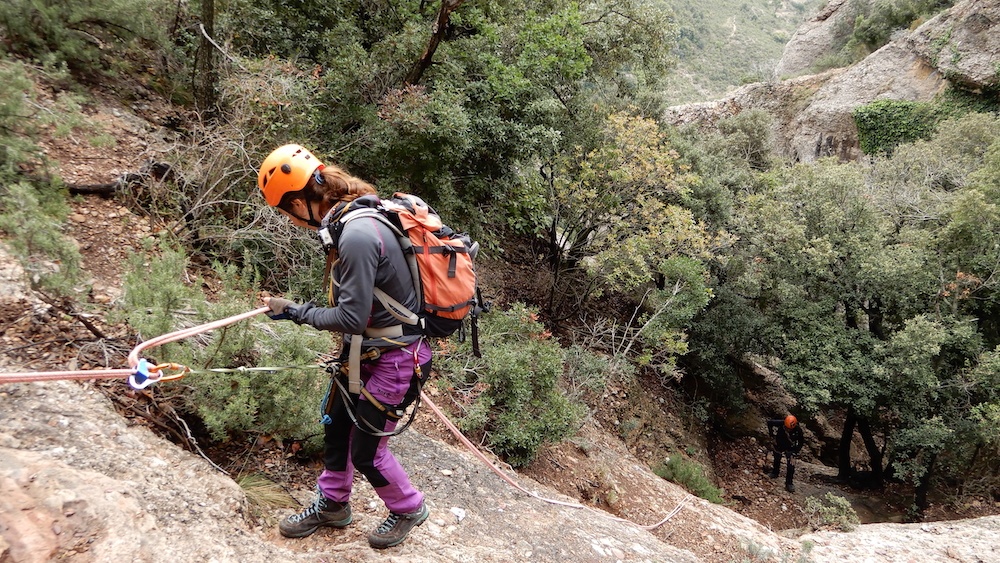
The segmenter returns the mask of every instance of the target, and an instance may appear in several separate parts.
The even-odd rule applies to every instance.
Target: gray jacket
[[[420,305],[405,257],[393,231],[374,217],[359,217],[344,224],[337,246],[340,255],[332,271],[335,307],[317,307],[308,302],[298,310],[299,321],[321,330],[338,331],[348,335],[363,334],[367,327],[384,328],[402,324],[388,312],[373,295],[376,286],[412,311],[417,312]],[[366,207],[376,208],[380,202],[376,196],[364,196],[350,203],[347,212]],[[419,334],[407,334],[395,340],[405,343],[412,343],[419,339]],[[366,345],[379,345],[386,346],[384,342],[366,341]],[[404,326],[404,333],[417,331]]]

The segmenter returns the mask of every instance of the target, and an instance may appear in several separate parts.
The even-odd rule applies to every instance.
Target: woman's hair
[[[365,195],[377,195],[377,191],[371,184],[351,175],[344,170],[334,165],[326,165],[322,170],[315,172],[302,190],[285,193],[277,206],[285,210],[292,199],[303,198],[308,202],[313,201],[323,201],[331,207],[342,202],[348,202]],[[321,176],[323,182],[317,182],[317,174]]]

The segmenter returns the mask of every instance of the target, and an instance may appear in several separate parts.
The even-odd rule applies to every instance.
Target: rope
[[[309,365],[287,366],[257,367],[249,367],[241,366],[233,368],[218,368],[192,369],[187,372],[190,374],[219,373],[265,372],[276,372],[286,370],[325,369],[325,366],[318,364],[311,364]]]
[[[268,311],[269,307],[264,306],[250,311],[208,323],[165,334],[138,344],[128,355],[128,364],[131,369],[112,369],[76,370],[41,372],[22,372],[0,373],[0,384],[41,381],[122,378],[127,379],[134,388],[141,389],[155,382],[178,379],[193,371],[185,366],[169,363],[152,365],[138,356],[142,351],[232,324]],[[286,368],[235,368],[239,370],[273,370]],[[175,374],[163,374],[166,369],[178,370]]]
[[[33,372],[15,373],[0,373],[0,383],[14,383],[39,381],[93,379],[120,378],[128,378],[134,371],[130,369],[99,369],[97,370],[68,371]]]
[[[654,524],[642,525],[630,520],[614,516],[607,513],[582,504],[543,497],[532,491],[525,489],[505,473],[490,460],[469,440],[459,430],[436,405],[431,399],[421,392],[421,398],[455,437],[473,453],[478,459],[484,463],[498,476],[514,488],[541,501],[566,507],[578,509],[583,509],[615,521],[631,524],[646,530],[653,530],[661,526],[678,513],[684,506],[690,502],[691,496],[685,496],[675,508],[662,519]]]
[[[151,339],[139,344],[132,350],[128,356],[128,365],[133,368],[139,365],[139,354],[144,350],[193,336],[200,333],[220,328],[265,312],[270,310],[268,306],[264,306],[247,312],[209,323],[165,334]]]

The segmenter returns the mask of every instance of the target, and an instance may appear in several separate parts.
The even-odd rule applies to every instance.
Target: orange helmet
[[[790,430],[795,428],[797,426],[798,422],[796,417],[792,415],[788,415],[784,420],[784,424],[785,428]]]
[[[299,191],[305,187],[313,173],[323,168],[324,164],[308,150],[298,144],[288,144],[280,147],[271,152],[261,165],[258,175],[258,185],[270,207],[277,206],[281,199],[286,193]]]

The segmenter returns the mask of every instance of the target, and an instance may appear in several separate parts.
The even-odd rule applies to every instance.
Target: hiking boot
[[[772,471],[768,473],[768,477],[772,479],[777,479],[779,476],[779,472],[777,471]]]
[[[786,473],[786,478],[785,487],[788,492],[793,493],[795,492],[795,488],[793,484],[793,479],[795,472],[795,466],[789,466]]]
[[[416,512],[402,514],[398,513],[391,513],[383,523],[369,535],[369,543],[373,548],[382,549],[398,545],[404,541],[411,529],[422,524],[429,517],[429,511],[424,502]]]
[[[313,504],[297,514],[290,515],[279,523],[279,531],[283,536],[291,538],[300,538],[308,536],[315,532],[320,526],[326,526],[340,528],[347,526],[352,522],[352,512],[349,504],[336,502],[326,498],[321,493],[313,503]]]

